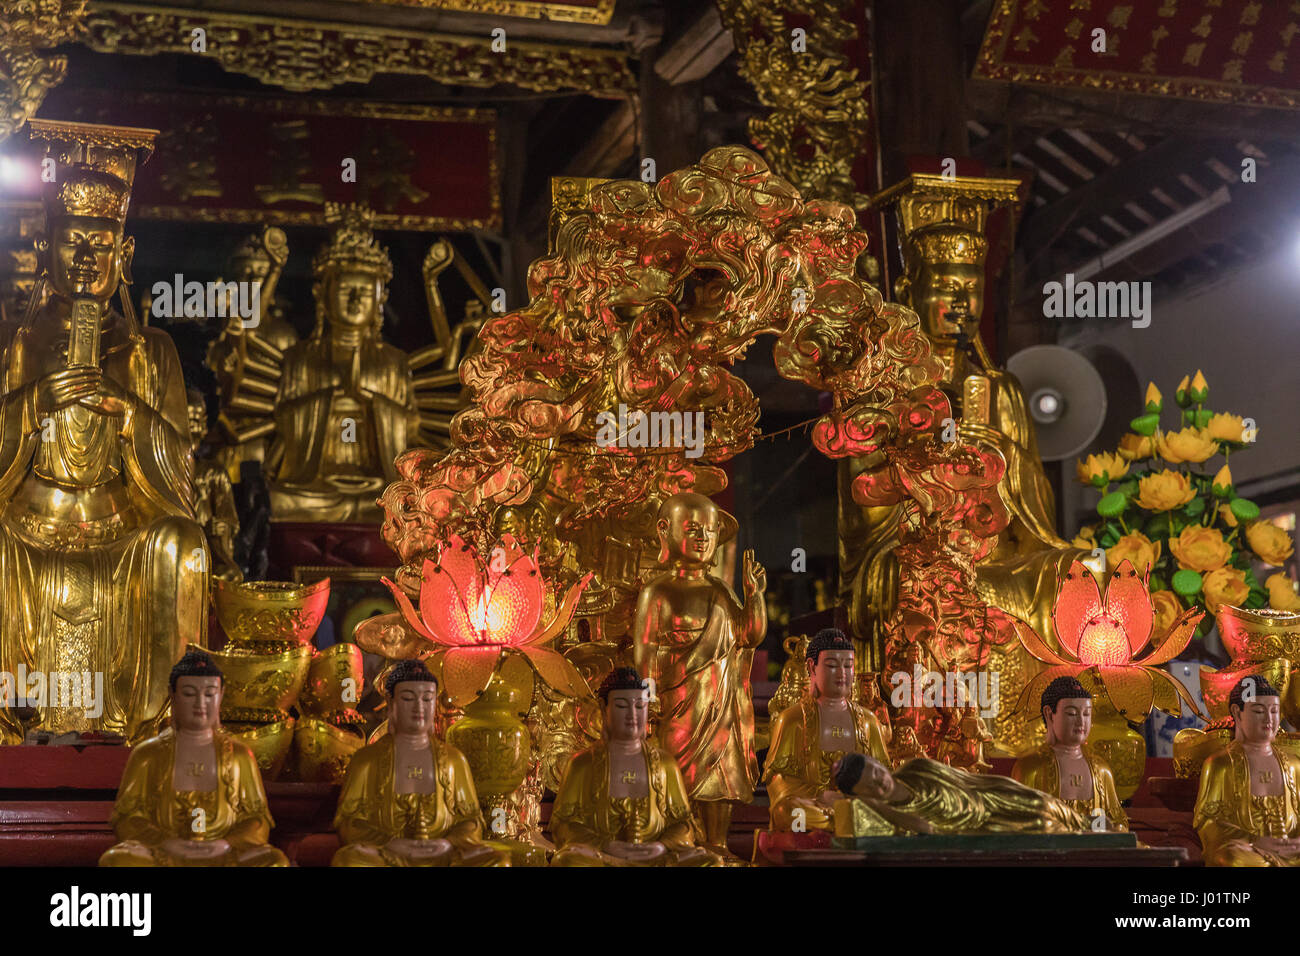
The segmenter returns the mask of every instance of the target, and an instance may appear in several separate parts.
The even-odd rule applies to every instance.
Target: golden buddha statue
[[[1202,843],[1205,866],[1300,866],[1300,758],[1274,747],[1280,722],[1281,704],[1279,692],[1262,675],[1242,678],[1230,693],[1229,710],[1235,726],[1233,742],[1207,759],[1202,768],[1193,822]]]
[[[194,466],[195,518],[205,533],[212,561],[211,575],[226,581],[237,582],[243,580],[243,572],[235,559],[234,540],[239,530],[240,522],[231,479],[225,467],[218,462],[202,455],[209,429],[206,399],[198,389],[190,388],[187,392],[187,410]]]
[[[739,602],[729,587],[711,572],[719,542],[735,536],[736,521],[703,495],[681,492],[663,501],[655,524],[661,544],[659,563],[667,569],[647,582],[638,595],[633,632],[633,657],[637,669],[648,674],[659,705],[657,734],[662,748],[676,761],[699,819],[707,848],[733,859],[725,845],[734,802],[751,802],[758,769],[753,744],[755,728],[750,675],[754,650],[766,636],[765,572],[749,550],[743,556],[744,603]]]
[[[275,408],[276,434],[266,460],[274,520],[379,521],[383,515],[375,502],[385,485],[399,480],[394,464],[396,457],[416,442],[420,423],[410,366],[406,354],[384,342],[380,335],[391,265],[387,252],[376,243],[370,228],[370,213],[358,207],[327,204],[326,217],[336,226],[330,243],[321,250],[313,263],[317,322],[310,337],[290,347],[284,356]]]
[[[1057,797],[1077,810],[1088,819],[1094,820],[1098,812],[1104,815],[1105,830],[1128,831],[1128,822],[1116,791],[1113,773],[1108,763],[1086,745],[1092,722],[1092,696],[1075,677],[1061,676],[1052,681],[1042,693],[1040,711],[1047,732],[1047,743],[1030,753],[1018,758],[1012,769],[1012,777],[1020,782]]]
[[[210,656],[200,651],[190,651],[173,668],[170,675],[173,727],[134,748],[123,774],[110,823],[121,841],[101,855],[99,866],[288,866],[288,861],[280,850],[266,843],[273,824],[256,759],[247,746],[220,730],[220,707],[224,689],[223,675]]]
[[[997,487],[1011,518],[994,551],[976,567],[976,589],[981,599],[1032,626],[1038,634],[1051,634],[1050,617],[1058,579],[1080,553],[1056,534],[1055,501],[1038,452],[1035,427],[1021,386],[1013,375],[996,367],[978,334],[985,298],[985,267],[988,245],[984,232],[989,203],[1016,203],[1019,181],[916,174],[872,199],[874,205],[896,204],[905,274],[895,284],[895,298],[916,312],[944,371],[940,385],[952,401],[958,437],[997,447],[1006,462],[1006,474]],[[850,458],[839,466],[841,600],[848,604],[852,631],[865,641],[865,662],[875,670],[883,666],[886,626],[898,597],[899,571],[894,551],[901,505],[865,508],[854,503],[849,488],[865,463]],[[1013,696],[1039,668],[1017,645],[995,649],[988,668],[1000,672],[1003,693]],[[997,722],[995,736],[1003,752],[1016,753],[1031,741],[1021,738],[1024,723]]]
[[[927,758],[913,758],[891,773],[887,765],[868,755],[851,753],[840,760],[834,770],[836,787],[855,799],[836,804],[836,833],[849,836],[913,834],[1047,833],[1088,832],[1088,820],[1066,802],[1003,776],[970,773]]]
[[[389,700],[388,734],[357,751],[351,758],[333,825],[344,845],[334,854],[331,866],[510,866],[510,853],[482,841],[482,815],[468,763],[457,749],[436,739],[433,731],[438,692],[436,680],[422,661],[415,659],[398,662],[386,679],[385,690]]]
[[[140,325],[126,288],[135,243],[122,234],[136,165],[148,156],[156,131],[32,119],[32,136],[43,140],[59,174],[44,196],[48,231],[42,243],[43,274],[23,319],[0,328],[0,588],[9,600],[0,625],[0,671],[15,673],[18,665],[50,675],[103,675],[104,699],[97,715],[58,700],[41,709],[41,729],[54,732],[97,730],[140,740],[156,732],[168,704],[168,673],[189,642],[205,643],[208,560],[204,533],[193,517],[192,469],[184,384],[176,349],[166,333]],[[120,290],[121,314],[109,305]]]
[[[619,667],[608,674],[597,692],[605,708],[604,741],[573,756],[565,773],[554,806],[550,827],[559,848],[552,866],[712,866],[720,863],[718,855],[695,845],[691,807],[682,775],[673,759],[646,737],[650,699],[649,685],[634,668]]]
[[[888,766],[890,759],[879,722],[873,712],[851,700],[855,687],[855,655],[852,642],[840,630],[823,629],[807,645],[806,658],[810,679],[809,692],[797,703],[781,712],[775,720],[764,772],[768,791],[772,829],[801,831],[834,829],[833,806],[842,797],[832,788],[831,767],[847,753],[867,753]]]

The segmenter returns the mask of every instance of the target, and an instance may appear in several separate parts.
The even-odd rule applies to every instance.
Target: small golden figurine
[[[1280,722],[1281,705],[1279,692],[1263,676],[1242,677],[1229,696],[1229,712],[1236,728],[1233,742],[1208,758],[1203,765],[1193,822],[1202,843],[1205,866],[1294,866],[1300,864],[1300,759],[1273,746]]]
[[[331,241],[313,260],[317,321],[311,336],[286,350],[275,405],[276,435],[266,459],[274,519],[341,522],[377,520],[383,516],[375,502],[385,485],[399,479],[393,461],[416,442],[420,424],[411,369],[406,354],[383,341],[380,334],[392,267],[387,251],[376,242],[370,228],[371,214],[358,207],[327,204],[326,216],[335,226]]]
[[[754,650],[766,634],[765,572],[749,550],[743,556],[744,605],[739,602],[729,587],[711,572],[718,543],[735,534],[736,521],[703,495],[682,492],[667,499],[660,508],[656,525],[661,545],[659,563],[668,569],[645,584],[638,597],[633,634],[634,660],[638,669],[649,673],[659,704],[658,734],[661,746],[678,763],[702,827],[706,847],[733,858],[725,846],[734,802],[751,802],[758,769],[754,749],[754,719],[750,673]]]
[[[243,573],[235,558],[234,542],[240,526],[239,514],[235,503],[233,486],[226,468],[217,461],[202,455],[209,430],[206,400],[198,389],[190,388],[187,392],[187,406],[192,452],[194,460],[195,512],[196,519],[205,532],[212,561],[211,575],[233,583],[243,580]]]
[[[40,729],[56,733],[98,730],[140,740],[158,732],[168,701],[168,672],[190,642],[205,643],[209,561],[203,529],[194,520],[189,428],[180,360],[168,334],[139,324],[127,289],[135,241],[122,234],[136,169],[150,153],[156,131],[32,119],[32,137],[44,141],[59,174],[45,189],[46,237],[42,244],[43,273],[23,319],[0,328],[0,590],[7,602],[0,624],[0,671],[16,674],[18,665],[50,675],[103,675],[104,698],[93,706],[42,707]],[[120,293],[121,313],[110,307],[114,293]]]
[[[551,817],[551,829],[560,848],[552,866],[708,866],[720,863],[717,855],[695,845],[691,810],[682,776],[674,761],[646,736],[650,698],[648,685],[633,668],[619,667],[607,675],[598,692],[605,709],[605,741],[573,757],[564,776]]]
[[[457,749],[436,739],[433,731],[438,692],[437,682],[422,660],[415,659],[399,662],[387,677],[385,689],[389,700],[389,734],[353,754],[341,791],[334,825],[344,845],[335,853],[331,866],[510,866],[510,854],[482,841],[483,820],[468,763]]]
[[[841,631],[831,628],[820,631],[807,646],[806,658],[810,681],[809,691],[799,702],[780,713],[775,720],[763,777],[768,787],[772,829],[801,831],[834,829],[833,805],[843,797],[832,788],[831,767],[847,753],[867,753],[888,765],[890,759],[877,716],[851,699],[855,688],[855,664],[853,643]]]
[[[1105,830],[1128,831],[1128,821],[1116,792],[1113,773],[1109,765],[1087,745],[1092,722],[1092,696],[1075,677],[1061,676],[1052,681],[1042,693],[1040,711],[1047,732],[1047,743],[1017,760],[1012,769],[1012,778],[1061,799],[1092,820],[1098,812],[1104,814]]]
[[[1003,776],[970,773],[927,758],[914,758],[891,773],[887,765],[866,754],[848,754],[835,767],[836,788],[856,799],[836,804],[836,834],[851,836],[907,834],[1048,833],[1085,832],[1090,829],[1087,819],[1066,802]]]
[[[224,687],[222,673],[208,654],[191,650],[173,668],[170,675],[173,727],[134,748],[124,771],[110,823],[121,841],[101,855],[99,866],[288,866],[284,853],[266,843],[272,824],[260,772],[250,749],[220,729],[220,708]]]

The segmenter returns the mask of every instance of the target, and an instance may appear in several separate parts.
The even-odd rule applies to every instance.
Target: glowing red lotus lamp
[[[1021,644],[1031,656],[1050,665],[1026,685],[1015,710],[1035,712],[1042,692],[1051,681],[1060,676],[1091,677],[1117,711],[1131,722],[1141,721],[1154,707],[1176,716],[1182,713],[1180,698],[1195,712],[1200,711],[1180,681],[1158,666],[1171,660],[1184,650],[1204,613],[1191,608],[1181,614],[1160,638],[1153,636],[1154,614],[1147,583],[1148,572],[1140,576],[1127,558],[1119,564],[1107,584],[1104,603],[1095,577],[1080,561],[1074,561],[1059,588],[1053,615],[1053,628],[1062,653],[1055,652],[1030,628],[1019,629]],[[1153,648],[1145,657],[1137,654],[1150,643]]]
[[[548,621],[542,619],[548,600],[536,553],[527,554],[508,533],[494,546],[487,561],[458,535],[441,546],[437,561],[424,560],[418,612],[404,592],[388,578],[383,579],[396,600],[405,623],[419,636],[435,646],[428,656],[432,664],[441,664],[442,690],[456,706],[463,706],[483,694],[506,656],[516,653],[526,659],[538,676],[552,688],[571,697],[590,694],[585,681],[569,661],[548,645],[566,627],[591,573],[569,588]]]

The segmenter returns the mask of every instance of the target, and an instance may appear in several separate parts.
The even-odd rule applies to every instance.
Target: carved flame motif
[[[1146,574],[1140,575],[1126,558],[1115,570],[1106,587],[1104,602],[1094,575],[1080,562],[1075,561],[1059,587],[1052,625],[1062,653],[1054,652],[1038,635],[1027,629],[1021,635],[1021,642],[1030,655],[1050,665],[1027,685],[1017,705],[1017,711],[1034,707],[1048,683],[1060,676],[1091,676],[1118,711],[1132,721],[1140,720],[1154,707],[1180,716],[1182,699],[1197,713],[1199,709],[1179,680],[1157,666],[1173,659],[1185,649],[1204,613],[1193,607],[1183,612],[1162,636],[1153,634],[1154,618]],[[1153,649],[1145,656],[1137,656],[1149,643]]]

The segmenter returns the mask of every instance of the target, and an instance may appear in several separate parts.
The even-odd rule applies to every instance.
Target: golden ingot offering
[[[1225,648],[1235,663],[1260,661],[1283,657],[1295,662],[1300,656],[1300,612],[1275,610],[1265,608],[1250,610],[1226,604],[1221,606],[1216,616],[1220,635]]]
[[[302,712],[326,718],[352,711],[361,695],[363,680],[363,657],[360,646],[342,641],[317,653],[311,663],[308,675],[299,700],[299,707]]]
[[[352,755],[365,744],[362,725],[358,725],[355,732],[314,717],[304,717],[299,720],[294,733],[294,767],[297,779],[306,782],[341,783],[346,773]]]
[[[213,598],[218,619],[229,640],[236,644],[278,642],[290,642],[308,646],[324,614],[329,597],[330,579],[325,578],[309,585],[270,581],[231,583],[219,579],[215,581]]]
[[[313,651],[311,645],[300,645],[279,653],[263,653],[259,650],[242,647],[229,647],[221,651],[206,650],[224,673],[223,712],[228,714],[259,710],[287,711],[296,702],[305,682]],[[195,645],[190,645],[190,649],[203,650]]]
[[[274,781],[279,777],[287,760],[291,746],[295,738],[295,721],[291,716],[278,722],[266,724],[222,723],[225,730],[248,746],[253,753],[265,781]]]

